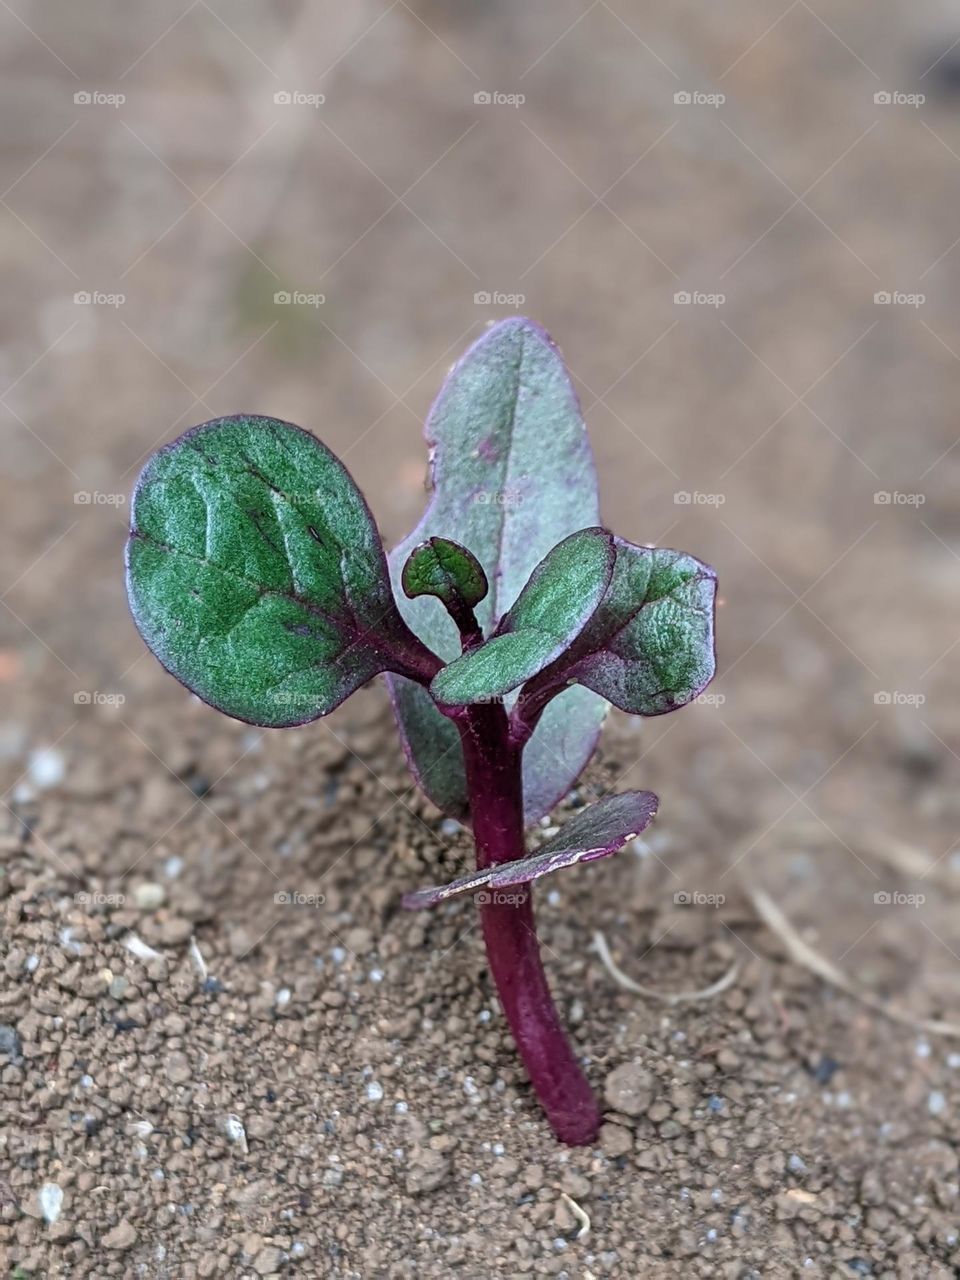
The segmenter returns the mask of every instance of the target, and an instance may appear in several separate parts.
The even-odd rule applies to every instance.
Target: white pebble
[[[919,1040],[915,1046],[915,1053],[917,1057],[924,1058],[929,1058],[931,1051],[930,1043],[924,1040]]]
[[[26,959],[24,967],[28,972],[33,973],[38,967],[40,962],[38,956],[34,954],[30,954]]]
[[[382,1100],[384,1095],[384,1091],[382,1086],[379,1082],[374,1080],[367,1085],[366,1092],[367,1099],[373,1102],[378,1102]]]
[[[401,1115],[407,1114],[408,1110],[408,1104],[404,1101],[399,1101],[395,1104],[394,1109],[395,1113]]]
[[[225,1119],[223,1128],[225,1135],[230,1142],[240,1146],[245,1154],[248,1150],[245,1127],[239,1117],[234,1114],[228,1114]]]
[[[932,1091],[928,1097],[928,1109],[931,1115],[937,1116],[943,1113],[946,1107],[946,1100],[944,1094],[939,1091]]]
[[[39,1207],[46,1222],[51,1224],[57,1221],[60,1215],[63,1199],[63,1191],[56,1183],[46,1183],[41,1187],[38,1197]]]
[[[378,983],[382,982],[384,975],[382,970],[378,969],[374,969],[370,971],[369,976],[370,981],[374,983]]]
[[[282,1008],[289,1004],[292,997],[292,993],[290,989],[286,987],[282,987],[277,993],[276,998],[276,1005],[281,1008]]]
[[[28,774],[33,784],[40,789],[44,789],[56,786],[62,781],[65,773],[65,763],[63,755],[53,748],[41,748],[31,753],[28,764]]]

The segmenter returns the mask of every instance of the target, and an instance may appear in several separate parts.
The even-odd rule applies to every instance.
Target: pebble
[[[642,1115],[650,1106],[653,1100],[655,1088],[654,1077],[638,1063],[624,1063],[607,1076],[605,1084],[605,1097],[611,1108],[623,1114],[634,1117]]]
[[[420,1153],[408,1172],[405,1189],[412,1195],[420,1195],[435,1190],[449,1178],[451,1167],[449,1159],[441,1153],[428,1149]]]
[[[145,882],[137,885],[134,891],[134,900],[138,909],[149,912],[155,911],[166,902],[166,891],[163,886],[154,882]]]
[[[187,1056],[178,1050],[169,1054],[166,1060],[165,1066],[168,1077],[175,1084],[185,1083],[191,1079],[193,1073]]]
[[[0,1024],[0,1055],[5,1055],[16,1062],[22,1057],[22,1043],[15,1027],[9,1024]]]
[[[129,1221],[124,1219],[103,1236],[100,1242],[103,1247],[120,1251],[129,1250],[138,1240],[138,1235],[135,1229]]]
[[[384,1091],[382,1085],[377,1081],[371,1081],[366,1088],[366,1095],[369,1101],[378,1102],[382,1100],[384,1095]]]
[[[57,786],[63,779],[65,772],[65,761],[62,753],[53,748],[41,748],[31,753],[28,764],[28,774],[33,785],[40,789],[46,789]]]
[[[38,1196],[38,1202],[42,1216],[48,1224],[54,1224],[60,1216],[63,1200],[63,1191],[57,1184],[48,1182],[41,1187]]]

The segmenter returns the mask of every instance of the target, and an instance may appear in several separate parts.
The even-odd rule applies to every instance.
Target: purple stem
[[[508,896],[521,901],[486,902],[479,906],[489,966],[508,1022],[529,1077],[558,1139],[570,1145],[587,1145],[596,1139],[601,1119],[599,1107],[562,1026],[542,967],[534,918],[531,887],[527,883]],[[508,719],[501,704],[470,707],[457,720],[463,745],[478,869],[525,856],[520,749],[510,745]]]

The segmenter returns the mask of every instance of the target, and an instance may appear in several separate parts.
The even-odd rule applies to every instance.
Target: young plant
[[[531,882],[558,869],[612,855],[644,829],[656,814],[657,798],[648,792],[625,792],[581,809],[549,840],[528,854],[524,833],[566,796],[591,756],[609,703],[641,716],[661,715],[690,702],[714,676],[714,571],[690,555],[628,543],[600,527],[595,470],[578,402],[560,354],[544,331],[516,317],[493,325],[450,372],[427,419],[432,496],[420,524],[387,560],[367,504],[342,464],[312,434],[276,419],[239,415],[197,426],[149,458],[135,490],[127,555],[128,598],[141,635],[166,669],[204,701],[240,720],[267,727],[296,726],[326,715],[372,677],[385,672],[410,771],[439,809],[473,828],[477,871],[450,884],[407,894],[405,907],[431,907],[463,892],[476,895],[492,978],[527,1072],[558,1138],[573,1145],[592,1142],[600,1125],[600,1110],[561,1025],[541,964],[531,896]]]

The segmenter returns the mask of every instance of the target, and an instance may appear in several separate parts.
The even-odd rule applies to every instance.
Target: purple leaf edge
[[[570,845],[569,837],[564,838],[565,827],[539,849],[523,858],[464,875],[444,885],[427,887],[405,894],[402,899],[402,906],[409,911],[429,908],[480,889],[498,890],[524,885],[558,870],[595,861],[619,852],[627,843],[638,836],[655,818],[659,805],[658,796],[648,791],[629,791],[605,799],[622,802],[633,799],[632,821],[628,823],[622,818],[611,818],[609,833],[584,848]]]

